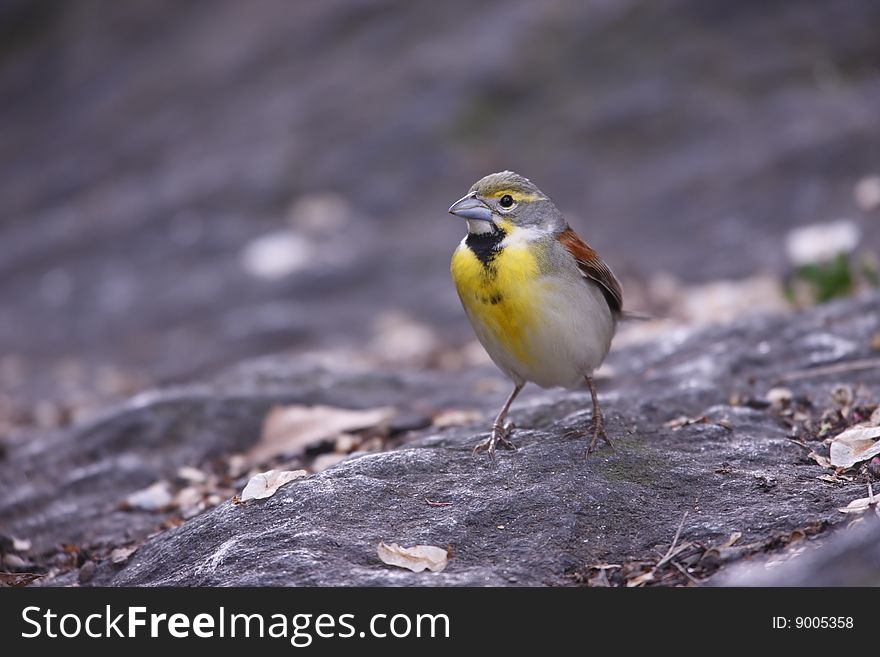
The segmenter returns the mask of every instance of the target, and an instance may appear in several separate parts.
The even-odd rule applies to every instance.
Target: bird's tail
[[[656,318],[644,313],[633,312],[629,311],[623,311],[618,318],[624,321],[648,321],[652,320]]]

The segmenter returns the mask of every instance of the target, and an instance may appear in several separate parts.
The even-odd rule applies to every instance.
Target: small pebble
[[[85,562],[79,570],[78,577],[79,584],[85,584],[92,580],[96,572],[97,566],[94,561],[89,560]]]

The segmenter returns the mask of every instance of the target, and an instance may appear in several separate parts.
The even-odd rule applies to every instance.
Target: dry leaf
[[[0,572],[0,587],[25,587],[35,580],[44,576],[40,574],[28,573],[10,573]]]
[[[820,466],[828,468],[833,467],[829,458],[819,454],[811,450],[807,455],[808,458],[810,458],[820,465]]]
[[[135,545],[131,547],[122,547],[112,550],[110,554],[110,559],[112,563],[117,565],[125,563],[134,552],[138,549]]]
[[[190,466],[184,466],[178,469],[177,474],[178,478],[191,483],[204,483],[207,479],[207,475],[200,469]]]
[[[737,531],[731,534],[725,543],[717,547],[720,549],[730,548],[732,546],[742,537],[742,533]]]
[[[830,448],[830,461],[832,466],[842,468],[848,468],[858,463],[869,459],[880,454],[880,427],[862,425],[858,425],[844,431],[832,440]]]
[[[777,408],[781,408],[788,404],[792,399],[793,395],[790,389],[782,387],[776,387],[769,390],[764,398],[774,407]]]
[[[190,486],[180,490],[176,495],[174,499],[175,505],[179,510],[184,519],[190,519],[205,510],[204,498],[204,494],[200,488],[194,486]]]
[[[850,253],[859,245],[861,230],[859,226],[850,220],[843,219],[835,221],[798,227],[790,231],[786,237],[785,246],[790,262],[796,266],[819,264],[833,260],[840,253]]]
[[[312,463],[311,468],[312,472],[316,473],[321,472],[350,457],[348,454],[340,453],[326,453],[317,456]]]
[[[129,508],[150,511],[157,511],[170,505],[173,500],[170,484],[165,481],[159,481],[144,489],[128,495],[124,502],[125,506]]]
[[[643,585],[654,580],[655,571],[652,567],[652,569],[648,571],[637,576],[627,580],[626,585],[628,587],[638,587]]]
[[[876,496],[874,498],[870,497],[860,498],[852,501],[844,508],[837,509],[843,513],[862,513],[870,509],[878,509],[878,501],[880,501],[880,497]]]
[[[22,539],[12,536],[13,547],[13,551],[21,553],[22,552],[26,552],[30,550],[32,545],[31,541],[27,539]]]
[[[438,428],[444,428],[468,425],[486,419],[484,414],[474,410],[447,409],[439,412],[433,416],[433,425]]]
[[[447,550],[436,546],[420,545],[409,548],[404,548],[395,543],[387,544],[380,541],[377,551],[379,558],[383,563],[400,567],[416,572],[420,572],[427,569],[433,572],[439,572],[445,569],[448,562],[448,554]]]
[[[303,470],[287,471],[272,470],[257,474],[250,478],[240,497],[241,502],[247,501],[253,499],[260,499],[267,498],[275,494],[280,487],[291,481],[307,476],[307,472]]]
[[[5,568],[17,571],[23,570],[29,566],[29,562],[20,556],[11,553],[3,556],[2,563]]]
[[[334,437],[342,433],[373,427],[386,423],[395,413],[395,408],[383,407],[365,410],[355,410],[319,405],[314,406],[293,405],[281,407],[275,407],[266,415],[260,440],[246,455],[253,464],[267,461],[281,454],[295,455],[302,452],[309,446]]]
[[[708,422],[708,418],[705,416],[690,417],[686,416],[680,416],[664,423],[664,427],[676,430],[689,425],[698,424],[703,424]]]

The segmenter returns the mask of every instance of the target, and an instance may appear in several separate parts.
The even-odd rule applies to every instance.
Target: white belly
[[[541,278],[533,283],[540,300],[525,330],[526,358],[518,357],[500,344],[491,331],[476,318],[471,317],[477,336],[495,363],[515,382],[528,381],[545,388],[556,387],[576,388],[584,385],[584,378],[598,368],[608,353],[615,328],[615,321],[599,288],[579,278]]]

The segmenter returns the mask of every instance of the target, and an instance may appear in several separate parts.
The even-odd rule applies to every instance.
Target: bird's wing
[[[583,276],[599,285],[612,312],[619,315],[623,312],[622,288],[610,268],[606,265],[597,252],[579,237],[569,226],[566,229],[557,236],[557,240],[562,244],[575,259]]]

